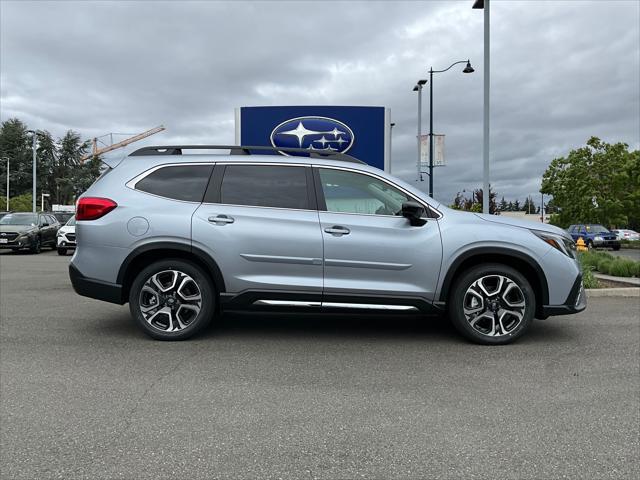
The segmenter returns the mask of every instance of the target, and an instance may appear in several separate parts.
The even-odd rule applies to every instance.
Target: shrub
[[[610,259],[603,258],[598,261],[596,269],[600,272],[603,273],[607,274],[609,273],[609,269],[612,262]]]
[[[593,274],[592,267],[587,267],[583,269],[583,284],[585,288],[591,289],[595,288],[599,288],[599,283]]]
[[[608,274],[620,277],[628,277],[632,276],[631,268],[635,269],[634,263],[628,260],[622,259],[616,259],[609,264]]]

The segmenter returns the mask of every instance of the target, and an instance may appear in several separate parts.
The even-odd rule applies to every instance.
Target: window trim
[[[284,210],[297,211],[307,211],[318,212],[317,196],[313,178],[312,166],[308,164],[284,162],[217,162],[202,203],[204,205],[213,205],[255,208]],[[305,209],[254,205],[232,204],[221,202],[221,190],[225,172],[228,166],[273,166],[296,167],[305,168],[307,187],[307,193],[309,208]],[[211,203],[206,201],[210,189],[212,189],[213,197],[216,201]]]
[[[314,164],[313,167],[316,192],[318,199],[318,210],[330,213],[352,215],[394,218],[399,217],[396,215],[369,214],[350,212],[333,212],[327,210],[325,197],[321,182],[319,169],[326,169],[341,170],[363,175],[369,176],[389,185],[405,194],[409,199],[414,201],[423,206],[428,214],[428,219],[439,220],[444,216],[440,211],[421,200],[417,198],[410,192],[384,177],[373,173],[347,167],[337,166],[318,165]]]
[[[139,174],[125,183],[125,186],[137,192],[168,200],[191,204],[201,204],[203,201],[194,201],[177,199],[170,197],[155,194],[142,190],[136,188],[138,183],[154,172],[163,168],[181,166],[211,166],[212,170],[209,176],[203,197],[206,193],[215,170],[216,163],[212,162],[179,162],[175,163],[159,164]]]

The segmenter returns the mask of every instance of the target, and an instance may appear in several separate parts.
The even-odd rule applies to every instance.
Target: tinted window
[[[173,166],[161,168],[148,175],[137,183],[135,187],[136,189],[156,195],[184,201],[201,202],[213,167],[212,165],[186,165],[182,166]]]
[[[226,167],[221,187],[221,203],[227,204],[302,209],[308,209],[309,205],[305,167],[289,166],[272,166],[230,165]]]
[[[347,171],[328,169],[319,169],[321,183],[324,194],[327,210],[331,212],[338,212],[364,214],[389,215],[400,215],[403,203],[411,199],[403,193],[385,182],[370,176]]]

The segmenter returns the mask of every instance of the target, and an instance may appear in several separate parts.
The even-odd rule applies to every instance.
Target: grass
[[[640,262],[635,261],[627,258],[617,257],[605,252],[591,251],[579,252],[579,259],[583,269],[583,273],[597,271],[604,274],[621,277],[640,277]]]

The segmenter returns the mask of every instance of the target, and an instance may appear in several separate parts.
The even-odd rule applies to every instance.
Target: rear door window
[[[135,188],[138,190],[159,196],[177,200],[193,202],[201,202],[214,165],[181,165],[163,167],[151,173],[136,183]]]
[[[227,165],[225,169],[220,190],[220,203],[224,204],[295,209],[310,209],[310,201],[307,180],[307,167],[297,166],[249,165]]]

